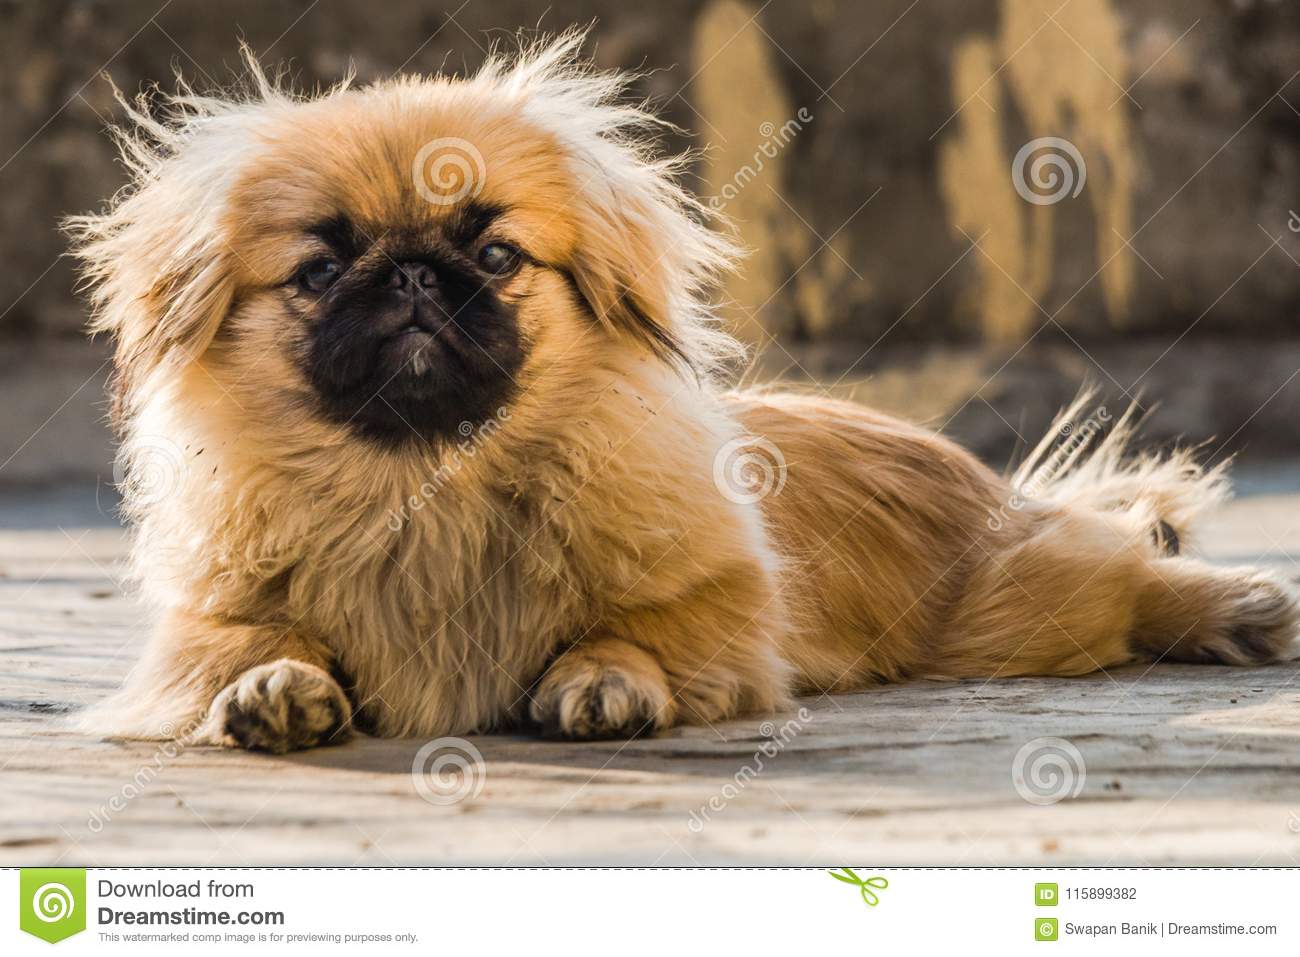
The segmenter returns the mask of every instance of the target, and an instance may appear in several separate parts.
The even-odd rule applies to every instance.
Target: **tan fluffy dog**
[[[181,93],[128,110],[133,126],[119,135],[134,182],[102,212],[71,223],[93,292],[95,327],[116,339],[117,402],[138,575],[161,620],[125,690],[85,720],[101,733],[143,736],[189,733],[197,740],[278,751],[343,739],[354,725],[384,735],[452,735],[534,721],[551,733],[579,738],[623,735],[783,707],[792,693],[851,690],[914,676],[1074,675],[1139,659],[1260,663],[1281,655],[1297,632],[1297,605],[1285,586],[1251,569],[1221,570],[1177,554],[1195,514],[1221,497],[1222,474],[1202,472],[1187,457],[1122,459],[1127,424],[1112,422],[1103,442],[1073,408],[1064,420],[1090,439],[1040,447],[1017,478],[1000,478],[943,437],[847,403],[790,394],[724,391],[719,370],[735,348],[712,324],[703,288],[732,261],[732,250],[649,147],[652,117],[619,101],[623,80],[579,64],[575,34],[464,79],[411,77],[300,99],[257,71],[246,94],[217,97]]]

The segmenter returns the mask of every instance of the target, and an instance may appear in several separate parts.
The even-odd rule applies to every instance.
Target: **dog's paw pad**
[[[344,741],[350,736],[351,708],[340,687],[325,671],[312,665],[288,659],[250,669],[222,691],[213,702],[207,722],[211,738],[227,746],[277,753]]]
[[[670,699],[665,683],[615,667],[585,667],[565,668],[563,660],[542,679],[530,707],[531,717],[541,726],[544,737],[580,740],[628,738],[650,733],[669,723]]]

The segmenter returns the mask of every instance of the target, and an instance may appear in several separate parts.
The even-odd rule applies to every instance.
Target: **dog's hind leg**
[[[1187,448],[1164,454],[1128,454],[1134,426],[1133,408],[1111,423],[1100,409],[1087,419],[1081,417],[1089,396],[1085,394],[1059,416],[1052,433],[1071,437],[1054,452],[1048,450],[1052,434],[1033,452],[1013,481],[1017,484],[1039,480],[1043,498],[1082,521],[1087,515],[1118,530],[1125,540],[1131,567],[1115,599],[1118,606],[1132,609],[1127,649],[1139,659],[1248,664],[1276,661],[1290,654],[1300,630],[1300,610],[1293,588],[1267,573],[1253,568],[1219,568],[1185,556],[1201,515],[1226,501],[1229,491],[1225,462],[1213,468],[1202,467]]]
[[[1241,665],[1261,664],[1282,660],[1297,653],[1295,642],[1300,633],[1300,605],[1291,586],[1256,568],[1219,568],[1193,559],[1167,558],[1152,560],[1148,565],[1149,574],[1139,589],[1138,613],[1131,639],[1132,647],[1141,657],[1154,660]]]
[[[1019,541],[1000,543],[987,537],[979,544],[983,552],[952,611],[926,672],[938,677],[974,677],[1081,674],[1134,661],[1179,661],[1247,665],[1281,660],[1294,652],[1300,632],[1300,605],[1290,586],[1260,570],[1220,568],[1187,557],[1161,557],[1146,528],[1129,522],[1130,516],[1062,510],[1036,517],[1032,533]]]
[[[1024,525],[978,539],[974,563],[957,599],[949,609],[921,675],[940,678],[1007,677],[1037,675],[1078,675],[1134,661],[1138,656],[1129,639],[1139,619],[1138,596],[1133,583],[1141,573],[1148,545],[1142,536],[1129,534],[1123,523],[1098,514],[1054,509],[1027,517]]]

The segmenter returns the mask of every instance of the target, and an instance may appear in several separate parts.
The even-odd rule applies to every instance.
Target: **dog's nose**
[[[433,268],[426,263],[411,261],[397,264],[389,276],[388,285],[392,288],[401,290],[412,294],[417,287],[427,289],[433,287],[437,284],[437,275]]]

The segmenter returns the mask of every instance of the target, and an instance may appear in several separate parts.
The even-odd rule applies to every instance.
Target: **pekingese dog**
[[[1290,587],[1256,570],[1215,568],[1184,554],[1195,517],[1224,494],[1224,471],[1200,469],[1186,452],[1138,458],[1124,453],[1131,419],[1073,406],[1015,476],[1003,478],[939,435],[841,400],[771,391],[728,391],[722,384],[737,347],[714,323],[707,287],[735,259],[733,244],[677,181],[681,164],[654,151],[655,119],[623,98],[625,79],[581,62],[579,33],[493,59],[469,79],[408,77],[306,97],[287,92],[249,57],[250,88],[236,95],[177,94],[131,106],[119,140],[133,183],[101,212],[69,223],[94,301],[93,327],[115,340],[115,402],[136,571],[160,621],[125,689],[85,719],[99,733],[191,740],[278,752],[341,741],[355,728],[379,735],[446,735],[525,725],[574,740],[624,736],[783,708],[794,694],[849,691],[904,679],[1080,674],[1141,659],[1253,664],[1286,654],[1300,619]]]

